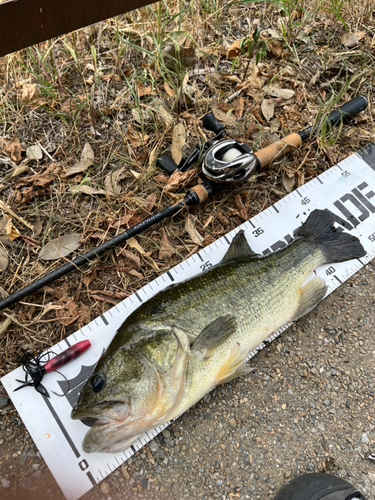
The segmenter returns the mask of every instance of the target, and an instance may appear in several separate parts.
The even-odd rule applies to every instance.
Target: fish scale
[[[318,266],[330,262],[339,262],[366,255],[357,237],[335,230],[330,214],[315,209],[298,231],[296,239],[287,247],[267,256],[256,255],[249,246],[242,230],[236,235],[222,261],[203,274],[165,289],[133,312],[124,322],[81,393],[72,413],[72,419],[98,419],[84,437],[83,448],[85,452],[115,452],[125,449],[138,439],[142,433],[183,413],[215,386],[247,373],[250,369],[243,362],[249,352],[281,326],[304,315],[320,302],[327,290],[324,280],[316,277],[303,285],[310,273]]]

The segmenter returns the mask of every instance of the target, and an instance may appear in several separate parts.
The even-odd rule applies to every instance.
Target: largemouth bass
[[[96,421],[84,437],[83,448],[85,452],[117,452],[128,448],[143,432],[182,414],[214,387],[247,373],[251,368],[243,362],[249,352],[285,323],[296,320],[313,309],[325,296],[327,287],[323,279],[316,276],[305,282],[314,269],[323,264],[344,261],[364,256],[365,252],[359,240],[353,236],[335,228],[328,212],[314,210],[299,230],[293,242],[282,250],[266,256],[256,255],[249,246],[242,230],[235,236],[223,260],[206,272],[162,291],[135,310],[123,323],[83,389],[72,412],[72,419],[91,419]]]

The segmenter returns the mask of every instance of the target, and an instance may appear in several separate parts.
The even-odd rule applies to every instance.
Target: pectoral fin
[[[191,348],[191,350],[199,350],[208,352],[208,353],[226,341],[229,337],[235,333],[237,327],[235,317],[230,315],[226,315],[216,319],[206,327],[202,331],[196,339]]]
[[[327,287],[324,280],[319,277],[313,277],[300,291],[300,298],[298,307],[290,321],[295,321],[309,312],[323,299],[327,291]]]

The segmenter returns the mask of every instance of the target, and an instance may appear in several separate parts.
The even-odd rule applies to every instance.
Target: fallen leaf
[[[229,125],[230,125],[236,122],[237,120],[236,116],[231,112],[226,112],[219,108],[217,104],[216,103],[211,106],[211,108],[212,112],[217,119]]]
[[[6,215],[5,217],[8,219],[6,223],[5,230],[7,236],[10,242],[14,241],[17,238],[21,236],[21,235],[17,229],[17,228],[14,227],[12,220],[12,218]]]
[[[142,279],[143,277],[143,275],[137,271],[133,269],[129,271],[129,275],[130,274],[138,278]]]
[[[128,243],[130,247],[134,248],[142,255],[146,255],[146,253],[139,243],[138,242],[134,237],[132,237],[128,239],[127,242]]]
[[[200,246],[203,246],[203,243],[204,239],[198,232],[190,215],[188,213],[188,215],[185,221],[185,229],[194,243]]]
[[[175,250],[173,246],[171,244],[168,239],[165,231],[163,227],[162,230],[162,234],[160,242],[160,248],[158,258],[161,260],[169,259],[171,256],[175,254]]]
[[[283,38],[281,34],[276,30],[273,28],[267,28],[269,29],[262,30],[261,34],[262,36],[264,35],[267,37],[279,39],[281,39]]]
[[[68,326],[72,324],[79,318],[80,314],[80,310],[78,304],[70,297],[68,297],[63,305],[63,308],[56,311],[56,315],[58,322],[64,326]]]
[[[295,184],[296,179],[295,172],[288,169],[284,167],[282,179],[283,180],[283,184],[285,188],[288,193],[291,193]]]
[[[144,202],[144,208],[147,213],[150,213],[152,210],[157,200],[157,193],[154,192],[147,196],[147,197]]]
[[[22,151],[25,149],[23,149],[21,144],[18,139],[15,138],[11,139],[6,137],[2,137],[4,138],[1,138],[0,147],[5,149],[8,153],[10,153],[12,159],[17,162],[21,160],[22,156]]]
[[[92,281],[96,278],[97,274],[97,272],[95,268],[94,270],[85,275],[84,275],[82,280],[86,287],[88,288]]]
[[[65,177],[68,177],[87,170],[93,164],[92,160],[87,159],[85,160],[81,160],[74,165],[65,173]]]
[[[0,245],[0,271],[5,271],[8,266],[9,262],[7,251],[2,247]]]
[[[148,135],[142,136],[140,132],[134,130],[132,127],[128,126],[127,134],[127,138],[130,143],[133,147],[145,146],[147,144],[149,137]]]
[[[80,245],[80,239],[82,235],[76,233],[72,233],[72,234],[60,237],[53,240],[48,243],[43,247],[39,253],[39,257],[43,260],[53,260],[65,257],[77,249]]]
[[[174,97],[176,95],[176,91],[173,89],[171,87],[168,82],[165,82],[164,84],[164,88],[166,92],[170,97]]]
[[[281,124],[279,119],[277,118],[273,118],[270,122],[270,127],[271,131],[277,131],[280,127]]]
[[[26,83],[22,85],[21,96],[21,98],[26,102],[34,104],[41,104],[44,102],[42,97],[40,94],[38,89],[35,84],[28,84]]]
[[[172,143],[171,152],[172,158],[177,165],[179,165],[181,161],[182,157],[182,147],[184,146],[186,138],[186,133],[184,125],[180,122],[174,127],[172,137]]]
[[[141,83],[142,82],[137,82],[136,86],[139,97],[141,97],[151,95],[155,95],[156,93],[155,89],[151,86],[146,86]]]
[[[104,195],[108,194],[107,192],[100,188],[95,188],[91,186],[86,185],[82,185],[77,187],[70,186],[70,191],[74,194],[81,193],[89,195]]]
[[[242,86],[246,87],[250,89],[262,89],[263,85],[264,85],[266,80],[262,75],[257,65],[253,65],[252,71],[251,72],[249,76],[242,85]]]
[[[164,187],[164,191],[171,193],[176,192],[179,188],[183,187],[191,181],[195,177],[196,173],[194,169],[190,169],[182,173],[176,169],[169,178],[167,178],[168,182],[166,186]]]
[[[26,149],[26,157],[32,160],[37,160],[37,161],[43,158],[43,153],[40,147],[36,145],[32,146],[31,146]]]
[[[237,57],[241,52],[240,46],[242,41],[245,39],[243,38],[241,38],[232,43],[232,44],[228,49],[226,58],[229,59],[233,59]]]
[[[188,83],[189,81],[189,73],[187,72],[183,80],[182,85],[182,96],[181,96],[183,100],[188,107],[195,106],[196,102],[196,98],[195,96],[197,92],[197,85],[195,84],[192,85]]]
[[[48,169],[38,174],[28,176],[18,179],[14,182],[15,186],[25,186],[29,184],[33,184],[34,188],[36,186],[41,187],[45,186],[51,183],[53,179]]]
[[[289,99],[295,95],[295,91],[290,89],[282,89],[275,87],[269,87],[271,88],[267,89],[266,94],[275,97],[279,97],[283,99]]]
[[[122,167],[108,173],[105,178],[104,183],[107,191],[109,191],[114,194],[120,194],[121,190],[120,181],[125,168]]]
[[[94,291],[90,291],[91,296],[97,300],[105,302],[108,302],[114,305],[116,305],[121,301],[126,298],[128,294],[124,292],[117,292],[107,291],[98,290]]]
[[[94,159],[94,152],[90,144],[88,143],[86,143],[83,148],[81,155],[81,160],[91,160],[93,163]]]
[[[222,73],[218,73],[219,76],[221,80],[227,81],[235,83],[241,83],[241,82],[240,78],[236,75]]]
[[[271,99],[263,99],[261,106],[261,109],[263,114],[267,121],[269,121],[274,115],[274,110],[275,106],[274,105],[274,101]]]
[[[352,48],[358,45],[359,41],[357,37],[354,33],[349,32],[345,32],[341,39],[342,46],[343,45],[349,48]]]
[[[236,195],[235,196],[235,203],[240,212],[241,216],[244,220],[248,220],[249,217],[248,214],[247,210],[239,194],[238,194]]]
[[[157,110],[160,115],[162,119],[168,127],[171,126],[174,120],[172,116],[166,109],[163,105],[159,105],[157,109]]]
[[[125,257],[130,260],[136,265],[137,269],[140,269],[141,267],[141,261],[139,257],[139,256],[136,255],[128,250],[124,248],[125,249],[122,249],[120,253]]]
[[[359,41],[363,39],[366,35],[366,31],[359,31],[361,32],[356,32],[355,35]]]
[[[138,179],[140,177],[141,177],[142,174],[136,171],[131,169],[130,171],[135,178]]]

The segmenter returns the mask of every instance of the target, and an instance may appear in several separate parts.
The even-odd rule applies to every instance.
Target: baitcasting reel
[[[260,166],[259,160],[254,154],[248,145],[234,140],[225,140],[217,142],[207,151],[202,159],[201,167],[205,177],[215,182],[222,183],[227,183],[234,184],[242,182],[254,173]]]

